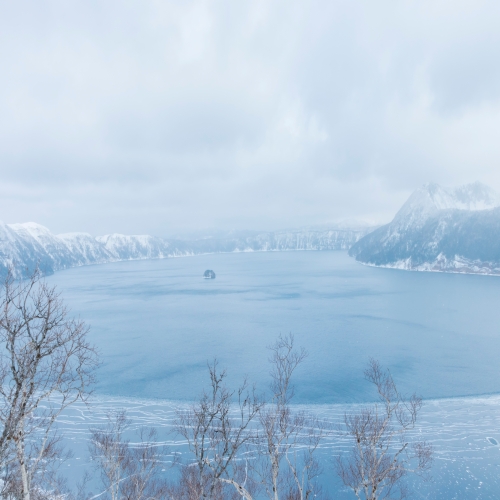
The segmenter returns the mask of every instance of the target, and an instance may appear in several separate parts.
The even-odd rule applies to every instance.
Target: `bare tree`
[[[315,453],[326,431],[325,425],[316,418],[303,412],[293,412],[290,405],[294,392],[292,376],[297,367],[303,362],[308,353],[303,349],[295,350],[293,334],[278,337],[275,344],[270,347],[272,354],[269,361],[272,365],[271,381],[272,400],[260,412],[260,458],[255,470],[270,500],[288,499],[307,500],[319,492],[315,480],[322,471],[315,457]]]
[[[370,407],[364,407],[360,411],[346,414],[344,420],[346,433],[354,442],[352,449],[346,456],[339,456],[336,463],[338,474],[345,485],[352,489],[358,499],[373,500],[389,498],[406,498],[409,493],[403,479],[409,473],[417,474],[428,480],[432,459],[432,447],[426,442],[413,441],[409,439],[408,432],[415,427],[418,414],[422,406],[422,399],[414,394],[406,399],[398,390],[389,371],[384,371],[376,360],[370,359],[368,367],[365,371],[365,378],[375,385],[380,402]]]
[[[107,493],[107,497],[113,500],[160,500],[166,497],[167,491],[167,484],[162,469],[164,468],[163,457],[166,453],[166,448],[158,443],[156,430],[151,428],[140,428],[137,433],[138,442],[132,443],[125,438],[124,434],[130,427],[131,423],[127,418],[124,410],[108,415],[108,425],[104,428],[91,429],[90,453]]]
[[[130,458],[128,451],[128,443],[126,442],[123,434],[130,424],[123,410],[114,414],[109,414],[107,428],[99,428],[91,429],[91,436],[89,448],[90,455],[95,464],[95,466],[101,477],[101,481],[111,499],[112,500],[120,500],[120,490],[122,481],[126,478],[126,472]]]
[[[43,281],[39,270],[35,270],[28,279],[15,281],[12,272],[8,273],[1,286],[0,298],[0,467],[4,472],[9,465],[18,470],[23,500],[30,500],[32,492],[37,491],[36,483],[47,469],[47,461],[53,454],[57,440],[53,432],[54,423],[62,411],[77,400],[86,400],[97,363],[96,349],[87,341],[87,327],[82,321],[72,318],[55,289]]]
[[[137,433],[138,439],[138,443],[129,443],[128,477],[122,486],[123,500],[160,500],[164,499],[167,491],[167,486],[165,475],[161,472],[165,470],[165,456],[167,452],[166,448],[158,443],[157,429],[141,427]]]
[[[237,493],[235,489],[220,481],[215,481],[212,474],[206,473],[201,477],[201,482],[198,468],[195,463],[187,466],[183,466],[180,470],[180,476],[177,481],[171,482],[168,492],[169,498],[173,500],[199,500],[204,491],[210,490],[214,499],[221,500],[236,500],[241,499],[241,495]]]
[[[194,465],[186,467],[181,477],[190,493],[189,500],[223,498],[224,490],[223,485],[227,485],[240,496],[248,500],[252,500],[252,484],[248,474],[248,467],[240,455],[255,436],[251,426],[261,407],[261,403],[254,390],[248,387],[246,380],[236,391],[229,390],[225,384],[226,371],[218,371],[216,360],[208,366],[210,378],[210,392],[203,392],[200,401],[187,410],[179,410],[176,422],[176,431],[186,439],[188,446],[194,457]]]
[[[40,466],[33,477],[30,486],[31,500],[53,500],[64,495],[67,491],[64,479],[58,476],[59,467],[65,459],[71,457],[71,452],[65,452],[60,441],[60,436],[54,433],[44,444],[44,450],[40,449],[42,442],[43,431],[37,429],[41,424],[37,419],[32,433],[29,429],[26,434],[30,442],[26,449],[26,462],[29,463],[40,456]],[[0,487],[0,498],[11,500],[17,500],[23,497],[23,475],[18,461],[13,460],[4,468],[2,481]],[[28,416],[28,421],[36,419]]]

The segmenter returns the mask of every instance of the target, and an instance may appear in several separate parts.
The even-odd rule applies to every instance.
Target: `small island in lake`
[[[216,276],[213,270],[206,270],[203,275],[204,279],[215,279],[216,277]]]

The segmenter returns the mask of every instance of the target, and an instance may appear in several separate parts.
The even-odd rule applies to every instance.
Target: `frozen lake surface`
[[[103,362],[96,392],[108,395],[190,401],[199,394],[206,379],[206,362],[217,356],[232,381],[236,383],[246,375],[263,390],[268,381],[267,347],[281,333],[294,333],[298,346],[304,346],[310,354],[296,375],[296,403],[348,403],[372,400],[373,394],[361,375],[368,359],[371,355],[390,368],[402,391],[418,391],[425,399],[500,393],[500,279],[496,277],[434,273],[421,273],[366,267],[354,261],[343,252],[271,252],[209,255],[165,260],[125,262],[78,268],[57,273],[48,279],[58,286],[71,310],[91,325],[91,339],[100,349]],[[203,280],[205,269],[213,269],[218,277],[214,280]]]
[[[262,391],[268,384],[267,346],[281,333],[294,333],[298,345],[306,347],[310,355],[296,374],[297,401],[328,420],[338,422],[349,405],[373,400],[374,394],[361,375],[369,356],[374,356],[390,369],[402,391],[417,391],[427,399],[417,431],[435,447],[434,483],[418,483],[415,498],[436,499],[487,499],[500,497],[500,397],[499,356],[500,340],[500,277],[407,272],[361,266],[342,252],[284,252],[211,255],[154,261],[127,262],[73,269],[55,274],[48,279],[59,287],[72,310],[91,325],[91,338],[100,349],[103,361],[94,405],[90,410],[79,405],[69,410],[60,424],[76,455],[65,466],[74,480],[88,464],[86,452],[89,426],[100,425],[111,408],[126,408],[135,425],[145,424],[159,428],[161,439],[182,454],[183,446],[170,432],[175,408],[198,396],[206,382],[206,362],[216,356],[227,370],[233,383],[238,383],[246,374]],[[347,444],[337,437],[323,443],[322,453],[326,481],[338,491],[338,485],[329,467],[331,457]],[[205,269],[213,269],[218,277],[214,281],[201,278]],[[353,498],[349,493],[340,491],[334,498]]]
[[[435,459],[432,472],[432,482],[424,482],[409,478],[412,486],[413,498],[431,500],[482,500],[499,498],[500,486],[500,446],[491,444],[491,440],[500,441],[500,396],[447,399],[427,401],[421,413],[418,426],[414,433],[433,444]],[[75,455],[62,466],[68,476],[77,482],[82,476],[84,470],[92,466],[87,453],[88,428],[105,424],[108,412],[118,409],[126,409],[133,423],[129,437],[134,442],[134,431],[140,426],[149,426],[157,428],[160,442],[166,445],[170,453],[175,453],[187,464],[191,458],[183,441],[171,431],[176,409],[183,403],[154,400],[97,397],[90,409],[82,405],[74,405],[60,421],[61,429]],[[353,499],[353,494],[342,487],[335,475],[332,465],[332,457],[352,445],[337,434],[324,440],[318,454],[324,469],[322,480],[325,488],[331,493],[330,498],[341,500]],[[300,409],[312,412],[333,424],[340,423],[345,412],[353,409],[353,405],[301,405]],[[169,454],[164,457],[167,473],[173,455]],[[101,489],[94,487],[93,494],[101,494]]]

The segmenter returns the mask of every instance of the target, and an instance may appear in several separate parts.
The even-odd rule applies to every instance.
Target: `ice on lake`
[[[344,252],[269,252],[210,255],[163,260],[126,262],[78,268],[57,273],[48,279],[58,285],[71,309],[91,325],[91,338],[101,351],[103,363],[99,376],[98,393],[117,396],[188,400],[198,396],[208,361],[217,357],[235,384],[246,375],[260,387],[266,386],[268,376],[267,347],[281,333],[294,333],[297,344],[308,349],[309,356],[296,374],[297,403],[346,403],[370,400],[373,396],[363,377],[363,370],[369,357],[373,356],[390,369],[403,391],[418,391],[425,399],[495,393],[500,391],[500,367],[497,354],[500,350],[500,281],[498,277],[400,271],[367,267],[356,262]],[[206,268],[216,270],[217,280],[204,280],[201,275]]]
[[[492,446],[490,439],[500,440],[500,396],[447,399],[426,401],[414,433],[416,438],[428,440],[433,446],[435,457],[432,473],[432,482],[413,481],[415,493],[414,498],[433,500],[466,500],[499,498],[500,488],[500,451],[498,446]],[[86,468],[92,467],[87,454],[89,427],[98,427],[106,423],[107,413],[124,408],[133,422],[129,439],[134,440],[133,431],[142,426],[155,427],[159,432],[159,441],[168,447],[168,454],[163,458],[167,472],[174,453],[186,463],[190,461],[185,444],[173,431],[173,423],[177,409],[182,408],[186,402],[104,397],[96,397],[90,407],[79,404],[71,408],[60,421],[60,428],[70,448],[74,450],[74,457],[63,465],[73,482],[78,481]],[[350,445],[345,439],[336,434],[325,439],[319,452],[324,469],[323,480],[325,487],[335,492],[334,498],[342,500],[352,498],[352,494],[342,488],[335,476],[332,465],[332,457],[346,449]],[[353,405],[300,405],[300,410],[310,411],[333,424],[340,423],[345,412],[353,409]]]
[[[91,325],[91,338],[101,351],[103,365],[99,373],[96,404],[90,409],[74,407],[60,424],[77,453],[67,467],[74,470],[73,478],[86,466],[88,427],[102,423],[109,408],[126,407],[135,425],[145,424],[157,427],[166,443],[180,450],[183,446],[170,432],[175,408],[198,396],[206,381],[206,362],[216,357],[228,371],[231,382],[237,384],[246,374],[262,391],[268,384],[267,348],[280,333],[294,333],[297,344],[306,348],[310,354],[296,374],[296,401],[332,421],[339,421],[348,405],[371,401],[375,396],[363,378],[363,370],[370,355],[389,368],[403,392],[418,392],[427,399],[417,432],[432,443],[435,449],[434,482],[427,484],[418,483],[416,498],[437,499],[500,498],[500,397],[500,380],[497,353],[500,349],[500,277],[410,272],[361,266],[342,252],[273,252],[211,255],[153,261],[125,262],[67,270],[51,276],[48,280],[58,286],[72,311]],[[336,483],[329,467],[331,456],[346,447],[342,440],[333,439],[322,447],[327,482]],[[217,280],[203,280],[203,270],[214,269]],[[351,498],[342,490],[336,498]]]

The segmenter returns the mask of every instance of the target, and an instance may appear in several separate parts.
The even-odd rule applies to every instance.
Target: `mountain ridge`
[[[243,231],[217,238],[216,237],[190,240],[174,239],[164,239],[148,235],[126,235],[115,233],[94,237],[88,233],[74,232],[55,235],[46,227],[33,222],[10,224],[0,223],[0,274],[4,275],[9,267],[13,269],[16,276],[27,275],[37,264],[45,274],[51,274],[56,271],[79,266],[129,260],[159,259],[200,254],[258,251],[320,250],[346,250],[369,231],[374,228],[362,228],[350,229],[343,227],[333,227],[321,230],[303,229],[269,232]]]
[[[426,184],[415,191],[397,213],[392,221],[360,239],[349,249],[349,254],[361,262],[369,265],[409,270],[456,272],[483,274],[500,274],[500,195],[490,188],[480,183],[475,183],[452,189],[444,188],[436,184]]]

